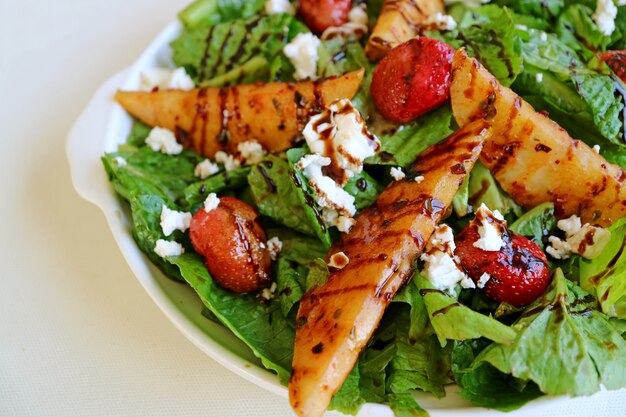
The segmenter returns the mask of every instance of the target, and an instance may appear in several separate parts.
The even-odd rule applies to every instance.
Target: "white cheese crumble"
[[[272,260],[276,260],[278,257],[278,255],[282,249],[283,245],[283,242],[277,237],[273,237],[267,241],[267,246],[270,256]]]
[[[543,81],[543,73],[537,73],[535,77],[537,82],[540,83]]]
[[[416,176],[414,179],[414,180],[416,183],[420,183],[424,181],[425,177],[421,175],[420,176]]]
[[[476,213],[476,218],[474,221],[479,223],[478,226],[479,239],[473,243],[474,247],[487,251],[498,251],[504,246],[504,242],[502,238],[502,232],[505,227],[506,229],[506,223],[501,213],[498,210],[490,211],[483,202]]]
[[[116,156],[114,159],[119,167],[126,167],[127,165],[127,161],[123,158],[119,156]]]
[[[338,252],[330,256],[328,264],[329,267],[337,269],[342,269],[349,264],[349,259],[347,256],[344,252]]]
[[[587,259],[592,259],[599,256],[610,239],[611,234],[608,230],[600,227],[593,226],[588,223],[582,225],[580,217],[573,215],[566,219],[558,220],[557,227],[565,233],[565,241],[556,236],[550,236],[548,239],[551,245],[546,248],[546,252],[556,259],[569,259],[573,253],[578,254]]]
[[[324,224],[328,227],[333,226],[337,227],[338,230],[343,233],[347,232],[356,224],[356,220],[354,218],[339,214],[336,210],[325,207],[323,208],[321,213]]]
[[[184,253],[184,249],[182,245],[175,241],[170,241],[159,239],[156,243],[154,251],[157,255],[163,258],[174,256],[178,256]]]
[[[621,6],[626,6],[626,0],[618,0],[618,4],[616,5]]]
[[[351,177],[361,172],[363,168],[363,161],[367,158],[375,155],[380,147],[380,141],[369,132],[361,115],[348,99],[341,99],[335,101],[326,109],[319,114],[312,116],[302,132],[305,139],[312,153],[321,155],[330,158],[333,166],[341,170],[341,178],[333,178],[343,187]]]
[[[303,171],[304,176],[309,179],[309,185],[315,189],[317,198],[316,202],[323,208],[327,207],[335,210],[339,213],[352,218],[356,212],[355,202],[355,198],[344,190],[330,177],[323,175],[322,171],[322,167],[329,166],[331,162],[330,158],[317,154],[310,154],[302,157],[296,165],[296,168]]]
[[[438,12],[434,14],[427,17],[420,25],[424,30],[428,30],[449,31],[453,30],[457,27],[457,23],[452,16],[446,15]]]
[[[156,89],[162,90],[175,89],[188,91],[196,87],[190,76],[186,73],[185,69],[181,67],[174,70],[159,68],[149,69],[142,72],[140,76],[142,91],[150,92]]]
[[[176,138],[173,132],[167,129],[159,127],[154,127],[150,132],[145,141],[146,144],[155,152],[159,151],[165,154],[172,155],[179,154],[183,151],[183,146],[177,142]]]
[[[484,288],[487,283],[491,278],[491,275],[485,272],[485,273],[482,274],[476,284],[477,287],[481,289]]]
[[[520,24],[515,24],[515,28],[519,30],[528,31],[528,27],[526,25]]]
[[[202,179],[205,179],[219,172],[219,166],[208,159],[206,159],[196,165],[194,169],[194,175]]]
[[[456,295],[456,285],[459,284],[464,288],[475,288],[475,284],[463,271],[458,264],[458,259],[454,254],[456,247],[452,230],[447,224],[442,224],[437,226],[428,243],[425,252],[421,254],[420,258],[425,264],[420,274],[432,283],[435,288],[449,293],[454,296]]]
[[[241,157],[245,159],[245,164],[250,165],[255,164],[261,161],[264,156],[266,155],[266,151],[260,143],[256,141],[245,141],[247,142],[242,142],[237,145],[237,148],[240,153]]]
[[[613,2],[613,0],[598,0],[596,6],[595,12],[592,16],[592,18],[602,33],[607,36],[611,36],[614,31],[616,27],[615,23],[615,19],[618,11],[617,8]]]
[[[597,144],[593,146],[592,149],[595,153],[599,154],[600,153],[600,149],[601,149],[599,145],[598,146]]]
[[[175,230],[179,230],[185,232],[189,228],[192,217],[191,213],[185,212],[180,212],[175,210],[169,209],[166,205],[162,205],[162,210],[160,216],[160,223],[163,233],[167,236],[171,235]]]
[[[338,37],[361,36],[368,32],[368,16],[364,4],[354,7],[349,11],[348,18],[348,22],[340,26],[334,27],[329,27],[322,33],[321,38],[322,40],[326,40]]]
[[[295,9],[293,5],[287,0],[266,0],[264,6],[266,14],[271,14],[286,13],[291,15],[295,15]]]
[[[230,171],[240,168],[241,162],[232,155],[227,153],[223,151],[218,151],[215,155],[215,161],[224,165],[226,171]]]
[[[274,298],[274,294],[277,287],[277,286],[276,282],[272,282],[271,286],[268,289],[267,287],[262,289],[260,295],[263,299],[268,300],[268,301]]]
[[[401,167],[392,167],[390,171],[390,175],[394,178],[395,181],[399,181],[403,180],[406,176],[407,175],[403,172]]]
[[[300,33],[288,44],[283,48],[283,52],[294,66],[296,71],[295,78],[299,80],[308,79],[316,80],[317,76],[318,48],[322,41],[310,32],[308,33]]]
[[[210,212],[218,207],[220,203],[220,199],[217,197],[216,193],[210,193],[207,197],[204,202],[204,209],[206,212]]]
[[[544,42],[546,42],[548,40],[548,36],[547,33],[542,31],[540,34],[540,40]]]

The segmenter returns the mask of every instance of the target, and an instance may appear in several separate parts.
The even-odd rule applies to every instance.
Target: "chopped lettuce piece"
[[[491,344],[477,356],[472,365],[473,371],[488,363],[502,372],[523,380],[530,380],[536,383],[543,392],[550,395],[587,395],[598,391],[601,383],[608,389],[615,389],[626,385],[626,342],[609,321],[607,316],[597,310],[595,299],[571,282],[566,280],[561,270],[557,268],[547,294],[529,306],[513,326],[519,333],[512,345]]]
[[[608,316],[626,319],[626,254],[624,250],[626,246],[626,217],[610,226],[611,239],[601,255],[592,260],[581,260],[579,267],[581,287],[595,296],[599,301],[602,311]]]
[[[243,167],[230,171],[222,171],[209,177],[204,180],[195,182],[184,189],[186,200],[192,212],[200,208],[208,195],[212,193],[220,193],[229,190],[237,189],[247,185],[247,177],[250,171],[250,167]]]
[[[453,128],[454,120],[450,106],[443,106],[422,116],[415,121],[408,125],[404,125],[394,133],[389,135],[382,135],[380,138],[382,146],[379,152],[373,157],[366,159],[365,164],[398,165],[403,167],[411,163],[424,151],[429,147],[441,141],[454,132]]]
[[[282,383],[286,384],[290,377],[295,333],[292,323],[287,321],[281,309],[281,303],[275,299],[263,304],[254,294],[240,294],[224,289],[215,283],[204,264],[200,256],[194,253],[186,253],[180,256],[168,257],[168,261],[179,268],[181,274],[187,282],[196,292],[206,307],[227,327],[238,337],[250,347],[253,352],[262,362],[265,367],[276,372]]]
[[[477,162],[470,173],[469,180],[469,204],[474,210],[484,204],[491,210],[497,210],[504,215],[507,215],[510,211],[516,215],[522,214],[521,208],[502,190],[489,170],[482,163]]]
[[[517,334],[514,329],[488,316],[472,310],[468,307],[461,304],[455,299],[441,291],[435,289],[429,281],[417,274],[414,278],[419,289],[419,293],[423,298],[432,325],[442,346],[447,345],[447,339],[462,340],[484,337],[499,343],[506,344],[512,343]]]
[[[281,56],[283,47],[299,33],[308,31],[307,27],[292,16],[285,14],[274,14],[267,16],[255,17],[224,22],[207,27],[202,26],[184,31],[179,38],[171,43],[174,64],[185,69],[197,85],[204,86],[230,85],[260,81],[272,81],[270,67],[263,63],[272,62],[277,56]],[[281,72],[281,79],[292,80],[293,67],[285,67]]]
[[[554,204],[550,202],[546,202],[538,205],[525,213],[509,226],[509,230],[529,238],[536,243],[543,249],[545,245],[544,241],[551,232],[555,230],[557,221],[554,212]]]
[[[304,187],[304,181],[291,162],[275,155],[268,155],[258,164],[253,167],[248,175],[248,179],[253,197],[261,214],[269,217],[279,223],[310,236],[316,236],[328,247],[331,242],[328,231],[313,202]]]

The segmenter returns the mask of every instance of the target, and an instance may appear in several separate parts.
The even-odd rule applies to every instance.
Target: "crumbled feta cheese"
[[[325,207],[322,211],[321,215],[324,222],[327,227],[333,226],[337,227],[338,230],[343,233],[347,232],[353,227],[356,222],[354,218],[339,214],[336,210]]]
[[[487,251],[498,251],[504,246],[504,242],[502,238],[503,231],[506,227],[506,223],[502,215],[498,210],[492,211],[483,203],[476,212],[476,218],[474,221],[479,223],[478,226],[479,239],[473,243],[474,247]]]
[[[272,260],[276,260],[283,246],[283,242],[277,237],[273,237],[267,241],[267,246],[270,256]]]
[[[464,288],[475,288],[475,284],[462,270],[458,264],[458,259],[453,255],[456,247],[452,230],[447,224],[442,224],[437,226],[428,243],[425,252],[421,254],[420,258],[425,264],[420,274],[432,283],[435,288],[445,291],[453,295],[457,295],[455,288],[458,283]]]
[[[399,181],[403,180],[406,176],[407,175],[403,172],[401,167],[392,167],[390,171],[390,175],[394,178],[395,181]]]
[[[537,82],[540,83],[542,82],[543,78],[543,73],[537,73],[535,77]]]
[[[158,127],[153,127],[145,141],[145,143],[155,152],[159,151],[165,154],[172,155],[181,153],[183,149],[183,146],[177,142],[176,138],[173,132],[167,129]]]
[[[242,158],[245,160],[245,164],[250,165],[255,164],[261,161],[264,156],[266,155],[266,151],[260,143],[256,141],[245,141],[247,142],[242,142],[237,145],[237,148],[240,153]]]
[[[342,269],[349,264],[349,259],[344,252],[338,252],[330,256],[328,264],[329,267],[337,269]]]
[[[617,5],[621,7],[622,6],[626,6],[626,0],[618,0],[618,4]]]
[[[140,76],[141,80],[141,90],[149,92],[154,90],[156,88],[160,90],[176,89],[189,91],[188,90],[195,88],[194,82],[185,71],[185,69],[181,67],[174,70],[159,68],[149,69],[142,72]]]
[[[192,216],[191,213],[185,212],[180,212],[175,210],[169,209],[166,205],[162,205],[162,210],[160,216],[160,224],[164,234],[168,236],[176,230],[185,231],[189,228]]]
[[[309,78],[315,80],[317,76],[318,48],[321,42],[316,36],[309,32],[299,34],[288,44],[283,48],[283,52],[292,63],[296,71],[295,78],[300,80]]]
[[[159,239],[156,243],[154,251],[157,255],[163,258],[174,256],[178,256],[184,253],[184,249],[182,245],[175,241],[170,241]]]
[[[420,182],[424,181],[425,177],[421,175],[414,177],[414,181],[417,183],[422,183]]]
[[[427,17],[420,25],[424,30],[430,30],[449,31],[453,30],[457,27],[457,23],[452,16],[446,15],[440,12],[434,14]]]
[[[218,151],[215,155],[215,161],[224,165],[226,171],[230,171],[240,168],[241,162],[232,155],[227,153],[223,151]]]
[[[201,179],[205,179],[219,172],[219,166],[208,159],[206,159],[196,165],[194,169],[194,175],[201,178]]]
[[[368,131],[364,121],[360,114],[348,99],[335,100],[327,109],[319,114],[312,116],[302,132],[305,139],[312,153],[317,154],[330,158],[334,174],[333,179],[343,187],[351,177],[361,172],[363,168],[363,161],[377,152],[380,147],[380,141]]]
[[[322,208],[327,207],[335,210],[339,213],[352,218],[356,212],[355,202],[355,198],[344,190],[330,177],[323,175],[322,171],[322,167],[329,166],[331,162],[330,158],[324,157],[318,154],[310,154],[302,157],[296,165],[296,168],[303,171],[304,176],[309,179],[309,185],[315,189],[317,197],[316,201]]]
[[[286,13],[291,15],[295,15],[295,9],[293,5],[287,0],[266,0],[264,5],[266,13],[269,14]]]
[[[614,31],[616,27],[615,23],[615,19],[617,16],[618,9],[613,2],[613,0],[598,0],[596,6],[595,12],[592,16],[592,18],[598,27],[601,32],[607,36],[611,36]]]
[[[210,193],[207,197],[204,202],[204,211],[209,212],[215,209],[219,206],[220,200],[217,196],[216,193]]]
[[[368,16],[363,4],[354,7],[349,11],[348,18],[348,22],[340,26],[334,27],[328,27],[322,34],[320,39],[324,40],[332,39],[338,37],[361,36],[368,32]]]
[[[540,40],[544,42],[545,42],[548,40],[548,36],[547,33],[542,31],[540,35]]]
[[[596,144],[592,148],[592,150],[598,154],[600,153],[600,148],[601,150],[600,146]]]
[[[487,282],[491,279],[491,275],[485,272],[485,273],[482,274],[476,284],[477,287],[482,289],[483,288],[484,288]]]
[[[519,30],[528,31],[528,27],[526,25],[520,24],[515,24],[515,28]]]
[[[277,286],[276,282],[272,282],[271,286],[268,289],[267,287],[262,289],[260,295],[263,299],[270,301],[273,297],[274,299],[274,294],[277,287]]]
[[[123,158],[119,156],[116,156],[114,159],[119,167],[126,167],[127,165],[127,161]]]
[[[567,259],[571,257],[572,253],[576,253],[588,259],[592,259],[600,255],[604,248],[608,244],[611,235],[608,230],[600,227],[593,226],[588,223],[582,225],[580,217],[573,215],[566,219],[558,220],[557,227],[565,233],[565,241],[556,236],[550,236],[548,239],[551,245],[546,248],[546,252],[556,259]]]

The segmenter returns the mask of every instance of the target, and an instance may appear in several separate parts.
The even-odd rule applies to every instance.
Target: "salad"
[[[447,385],[457,384],[461,396],[476,405],[505,411],[516,409],[541,396],[579,396],[626,386],[626,3],[622,0],[494,0],[490,1],[359,0],[197,0],[179,13],[183,32],[171,43],[172,68],[153,68],[141,74],[142,91],[119,91],[115,98],[135,120],[125,145],[101,158],[114,190],[130,205],[133,235],[139,247],[164,274],[195,291],[205,306],[202,315],[227,327],[289,388],[291,405],[299,416],[320,416],[328,408],[354,415],[365,402],[386,403],[396,415],[428,415],[412,395],[418,390],[442,398]]]

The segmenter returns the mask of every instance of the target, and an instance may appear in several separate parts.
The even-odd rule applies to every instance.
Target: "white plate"
[[[209,356],[224,366],[247,380],[284,398],[288,396],[286,387],[280,384],[276,376],[263,368],[248,348],[229,331],[201,315],[202,304],[191,288],[166,278],[137,247],[131,234],[131,223],[127,204],[116,195],[109,183],[100,159],[104,153],[117,150],[117,146],[125,142],[130,129],[132,120],[121,107],[114,102],[113,95],[117,89],[139,90],[140,71],[150,68],[172,67],[169,43],[179,35],[181,27],[177,21],[165,28],[131,67],[113,76],[100,87],[69,133],[66,146],[74,186],[80,195],[102,209],[115,239],[134,274],[154,301],[171,321],[184,335]],[[417,400],[435,417],[504,415],[500,412],[474,407],[457,395],[455,387],[451,387],[445,399],[438,400],[426,395],[420,395]],[[359,417],[380,417],[393,415],[387,407],[368,403],[361,410]],[[525,406],[524,411],[535,411],[560,399],[546,398],[535,401]]]

